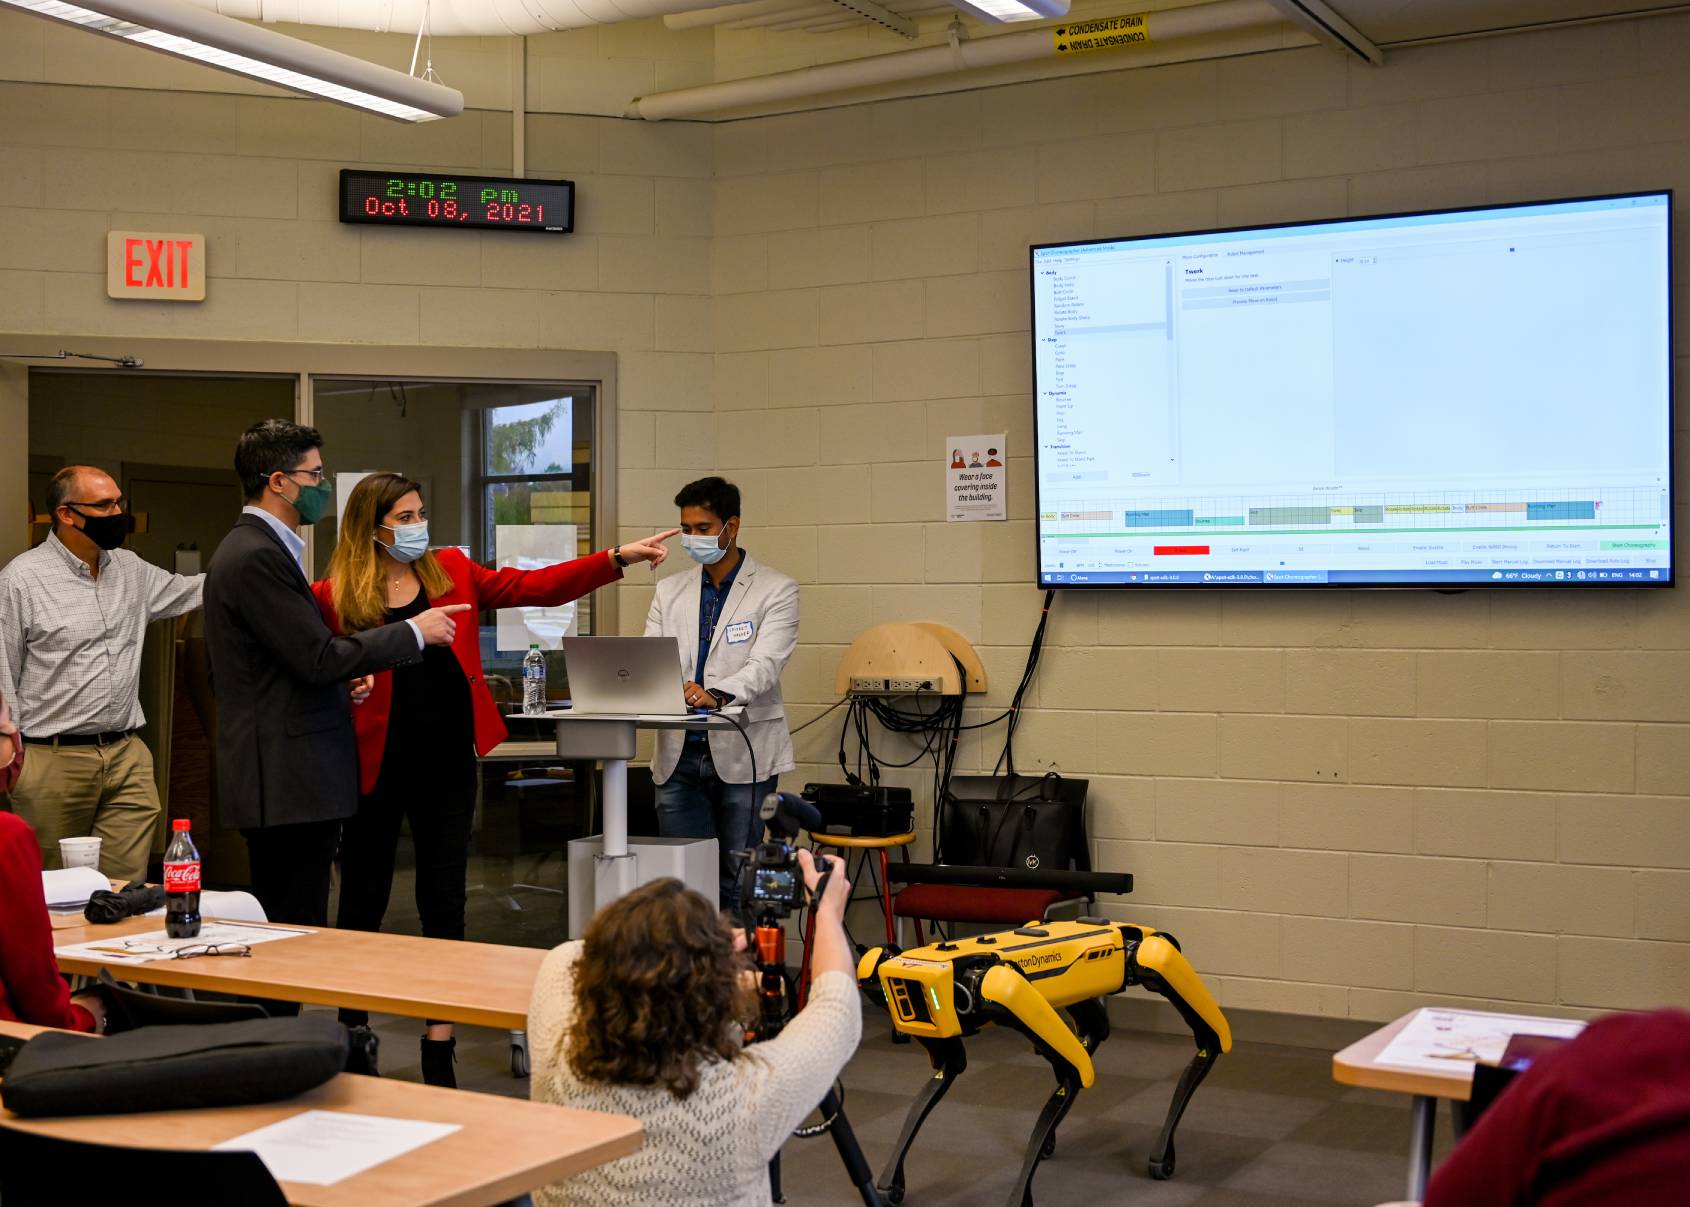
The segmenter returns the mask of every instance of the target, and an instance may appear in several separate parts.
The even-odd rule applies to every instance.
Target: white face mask
[[[683,533],[680,539],[687,553],[697,562],[702,565],[711,565],[721,561],[728,549],[719,544],[717,536],[697,536]]]

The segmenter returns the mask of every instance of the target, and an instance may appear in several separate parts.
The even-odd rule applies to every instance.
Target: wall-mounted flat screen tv
[[[1670,192],[1662,192],[1036,246],[1030,249],[1036,437],[1038,579],[1047,587],[1182,588],[1664,586],[1672,585]]]

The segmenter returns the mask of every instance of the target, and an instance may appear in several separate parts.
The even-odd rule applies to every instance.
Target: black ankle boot
[[[349,1046],[346,1072],[370,1076],[380,1076],[378,1068],[379,1038],[367,1024],[347,1026]]]
[[[456,1089],[455,1069],[455,1038],[443,1040],[432,1040],[424,1036],[421,1041],[421,1065],[424,1084]]]

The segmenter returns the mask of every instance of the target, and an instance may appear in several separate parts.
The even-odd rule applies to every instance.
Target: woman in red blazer
[[[80,1031],[100,1030],[104,1015],[97,993],[72,997],[54,962],[52,933],[40,876],[40,851],[34,831],[16,814],[0,811],[0,884],[6,887],[0,894],[0,1018]]]
[[[476,755],[488,753],[507,733],[482,673],[479,624],[466,616],[450,646],[427,646],[419,661],[376,675],[356,691],[353,715],[360,767],[360,807],[342,830],[339,926],[346,929],[379,930],[389,899],[401,820],[408,817],[416,851],[416,900],[425,936],[461,940],[465,933],[465,879],[477,777]],[[325,622],[337,636],[408,619],[430,608],[465,603],[475,612],[516,606],[560,606],[621,577],[622,567],[637,561],[662,562],[668,533],[540,570],[486,570],[455,549],[429,550],[427,517],[419,484],[398,474],[380,473],[364,478],[349,495],[328,577],[312,586]],[[424,1079],[431,1084],[454,1085],[452,1026],[431,1021],[421,1044]],[[342,1010],[347,1025],[367,1025],[367,1014]]]

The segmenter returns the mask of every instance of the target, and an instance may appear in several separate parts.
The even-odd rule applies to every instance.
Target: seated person
[[[540,1207],[655,1207],[696,1204],[766,1207],[771,1198],[767,1165],[797,1124],[816,1107],[858,1045],[862,1013],[842,914],[850,890],[841,861],[829,855],[834,871],[816,911],[812,985],[806,1005],[774,1040],[742,1046],[738,1024],[755,1016],[756,984],[749,960],[735,949],[742,942],[713,903],[673,878],[650,882],[598,912],[582,940],[566,943],[548,954],[537,977],[529,1013],[535,1101],[635,1116],[646,1129],[641,1151],[534,1193]],[[797,855],[811,890],[820,877],[808,851]]]
[[[54,943],[41,880],[41,855],[34,832],[22,819],[11,813],[0,812],[0,1019],[87,1032],[103,1030],[104,1010],[97,993],[83,994],[73,998],[54,961]]]
[[[1460,1142],[1430,1182],[1424,1207],[1476,1207],[1495,1204],[1570,1207],[1623,1204],[1627,1207],[1666,1207],[1690,1202],[1690,1012],[1666,1010],[1644,1014],[1618,1014],[1595,1021],[1574,1040],[1537,1060],[1508,1086]]]

